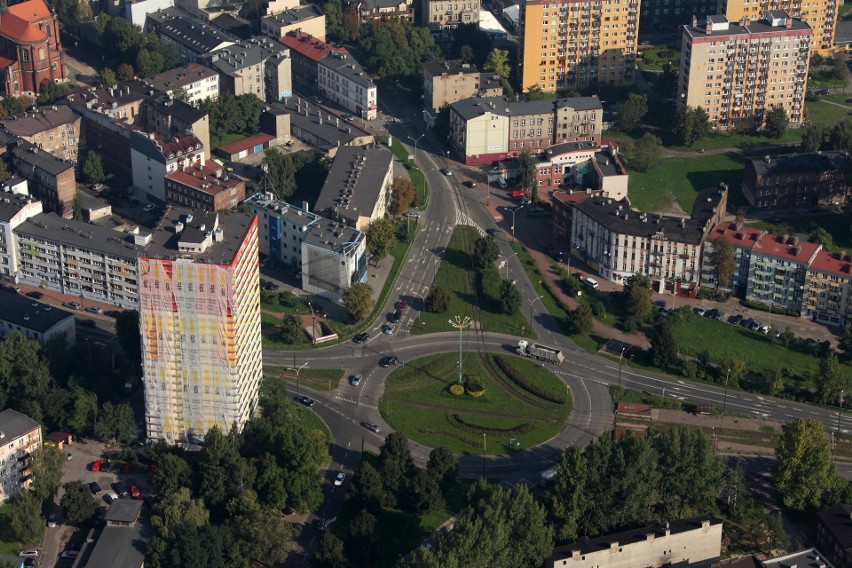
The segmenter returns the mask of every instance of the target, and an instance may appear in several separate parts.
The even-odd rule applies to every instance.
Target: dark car
[[[731,316],[730,316],[727,321],[732,324],[736,325],[740,323],[742,320],[744,316],[740,314],[736,314]]]
[[[104,312],[104,316],[105,315],[109,317],[116,318],[122,313],[120,311],[114,310],[109,310]]]
[[[41,299],[44,295],[43,293],[36,291],[33,291],[26,293],[26,296],[36,299]]]
[[[79,320],[79,325],[83,326],[84,327],[96,327],[96,323],[94,320],[90,319]]]
[[[490,228],[486,229],[486,234],[490,236],[494,236],[497,234],[497,230],[494,228]]]
[[[369,338],[369,334],[365,332],[357,335],[352,340],[356,343],[365,343]]]
[[[88,485],[90,489],[90,490],[93,494],[97,494],[101,492],[103,490],[102,489],[98,483],[94,482],[90,482]]]
[[[667,304],[665,300],[656,300],[658,301],[654,301],[654,305],[660,308],[664,308],[668,305]]]
[[[379,363],[381,367],[387,368],[397,363],[398,359],[396,356],[388,356],[381,359]]]
[[[751,328],[751,327],[754,322],[755,321],[751,318],[746,318],[748,319],[741,320],[738,324],[746,328]]]
[[[362,426],[371,431],[375,433],[379,433],[381,432],[381,428],[377,425],[373,423],[368,422],[364,422],[363,421]]]
[[[391,316],[390,320],[392,323],[396,323],[400,321],[402,314],[400,310],[396,310],[392,316]]]
[[[303,395],[298,395],[300,396],[295,397],[295,400],[300,403],[309,408],[312,408],[316,404],[315,400]]]
[[[129,497],[129,488],[127,484],[123,482],[115,482],[112,486],[116,494],[120,497]]]
[[[718,313],[719,313],[718,309],[712,309],[708,310],[704,313],[704,317],[711,318],[715,319]]]
[[[464,184],[466,187],[470,188],[474,188],[478,185],[475,182],[471,181],[465,181]]]

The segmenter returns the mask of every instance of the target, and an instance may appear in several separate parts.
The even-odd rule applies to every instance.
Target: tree
[[[116,318],[116,333],[119,343],[124,354],[130,365],[134,370],[139,368],[141,364],[141,342],[139,312],[136,310],[123,310]]]
[[[291,524],[273,511],[268,509],[258,509],[236,517],[229,524],[239,544],[239,548],[243,554],[255,560],[264,562],[268,565],[277,565],[284,562],[288,556],[292,534]]]
[[[426,471],[418,468],[412,478],[408,481],[407,488],[407,497],[411,510],[421,516],[431,513],[444,507],[444,501],[438,481]]]
[[[187,90],[183,87],[178,87],[171,90],[171,94],[174,99],[186,103],[188,103],[190,99],[190,96]]]
[[[132,80],[135,76],[135,71],[132,65],[128,63],[123,63],[118,66],[117,71],[117,76],[118,80],[123,81],[127,81]]]
[[[673,132],[683,145],[687,146],[691,146],[698,140],[708,134],[710,130],[709,121],[709,116],[703,107],[692,107],[684,105],[678,108],[673,126]]]
[[[776,105],[766,114],[765,121],[765,127],[770,136],[777,139],[782,137],[789,126],[789,118],[786,110],[781,105]]]
[[[65,84],[57,84],[52,81],[47,81],[42,87],[37,98],[37,103],[40,105],[48,105],[67,95],[70,91],[70,87]]]
[[[242,120],[242,133],[249,135],[256,133],[260,127],[260,117],[264,110],[265,106],[263,102],[253,93],[247,93],[236,97],[236,99],[239,115]]]
[[[499,302],[502,313],[509,315],[517,313],[522,301],[521,295],[516,285],[511,280],[504,280],[501,282],[500,293],[500,297]]]
[[[630,93],[627,100],[621,106],[616,122],[617,128],[623,132],[630,132],[637,128],[641,123],[648,111],[647,96],[643,94],[635,93]]]
[[[160,535],[167,537],[173,536],[178,528],[187,526],[194,527],[200,527],[208,524],[210,515],[205,506],[203,499],[193,499],[189,489],[183,486],[176,491],[165,495],[163,499],[156,507],[157,515],[152,517],[152,525],[157,528]]]
[[[108,88],[113,87],[117,84],[116,79],[115,73],[110,67],[105,67],[99,71],[99,76],[100,80],[103,86]]]
[[[585,334],[590,332],[593,328],[594,315],[590,307],[586,304],[580,304],[577,308],[570,312],[570,323],[575,334]]]
[[[276,194],[280,198],[285,199],[291,196],[296,189],[295,176],[296,168],[292,155],[283,153],[279,148],[269,148],[265,153],[263,162],[267,169],[266,173],[271,183]],[[221,134],[216,137],[226,134],[227,130]],[[225,130],[224,125],[220,129]],[[215,130],[211,127],[211,133]]]
[[[370,20],[359,26],[357,44],[361,62],[370,71],[387,81],[412,83],[418,76],[417,87],[424,62],[440,58],[440,51],[434,39],[427,28],[414,25],[410,22],[393,19],[380,21]]]
[[[653,166],[659,164],[662,158],[662,142],[658,137],[650,133],[646,132],[640,139],[633,142],[628,145],[625,152],[629,165],[635,170],[641,172],[645,172]]]
[[[374,304],[372,287],[368,284],[359,282],[351,285],[344,293],[342,299],[343,305],[352,319],[356,321],[361,321],[369,314],[372,309]]]
[[[392,223],[386,219],[377,219],[370,224],[367,230],[367,240],[366,245],[376,264],[391,253],[397,242],[396,235],[396,231]]]
[[[587,504],[585,500],[588,468],[585,458],[581,450],[575,446],[569,446],[562,454],[557,464],[557,471],[552,488],[547,494],[547,503],[551,518],[555,520],[553,524],[557,529],[556,537],[558,541],[568,541],[577,538],[580,534],[582,518]]]
[[[439,446],[430,452],[426,468],[426,471],[440,483],[450,482],[454,480],[458,471],[458,458],[452,451],[445,447]]]
[[[79,386],[73,386],[70,391],[70,396],[69,411],[64,422],[63,427],[65,430],[77,435],[85,434],[91,431],[97,416],[98,406],[97,395]]]
[[[287,502],[288,494],[286,484],[286,471],[278,466],[275,456],[267,452],[262,457],[258,467],[258,475],[255,487],[263,504],[278,510],[283,509]]]
[[[0,160],[0,181],[4,181],[10,178],[12,174],[8,170],[6,163],[2,160]]]
[[[65,461],[65,456],[58,448],[51,446],[43,446],[32,453],[32,464],[33,480],[32,491],[41,501],[52,500],[56,494],[61,482]]]
[[[331,532],[326,532],[322,537],[319,543],[319,546],[314,557],[314,565],[318,568],[346,568],[348,564],[344,551],[343,543],[338,536]]]
[[[825,143],[827,135],[826,129],[824,125],[817,123],[811,123],[805,127],[802,144],[803,153],[812,153],[820,150]]]
[[[345,35],[350,41],[356,41],[359,39],[361,24],[361,18],[357,4],[349,3],[345,8],[343,12],[343,27]]]
[[[463,45],[459,50],[458,55],[459,59],[464,63],[473,63],[475,56],[474,51],[470,45]]]
[[[71,481],[63,485],[64,493],[61,499],[60,503],[63,509],[66,520],[73,524],[82,524],[89,520],[96,512],[97,508],[88,485],[81,481]]]
[[[733,244],[724,235],[715,239],[712,243],[712,250],[709,255],[709,259],[713,267],[713,272],[715,279],[715,290],[718,290],[721,284],[726,287],[730,286],[731,279],[736,270],[736,266],[735,250]]]
[[[832,55],[832,77],[840,81],[848,81],[850,75],[846,60],[846,54],[836,53]]]
[[[846,389],[847,379],[844,374],[837,357],[834,353],[827,353],[820,361],[819,369],[815,379],[817,391],[817,396],[820,403],[825,404],[834,403],[839,396],[841,391]]]
[[[442,287],[438,285],[434,285],[425,299],[424,308],[428,311],[434,313],[447,313],[451,301],[451,297],[447,291]]]
[[[155,470],[152,477],[152,482],[162,495],[168,495],[190,485],[191,477],[191,469],[184,459],[172,453],[165,453],[157,461],[158,466]]]
[[[692,511],[709,510],[713,508],[719,493],[725,470],[725,466],[715,451],[714,443],[706,433],[697,428],[679,426],[661,433],[653,438],[653,444],[657,451],[661,480],[661,501],[667,518],[680,518]]]
[[[105,174],[102,161],[98,153],[91,150],[88,154],[83,166],[83,172],[90,183],[101,183],[105,178]]]
[[[72,219],[76,221],[83,222],[83,206],[82,201],[79,195],[75,195],[72,201]]]
[[[389,208],[392,215],[396,216],[410,209],[416,196],[416,186],[409,179],[401,178],[394,178],[391,188],[391,202]]]
[[[537,162],[536,158],[532,152],[528,150],[524,150],[519,157],[520,181],[519,179],[520,186],[524,191],[528,192],[532,201],[538,202],[537,187]]]
[[[623,293],[625,297],[627,312],[640,323],[649,320],[653,309],[651,283],[648,277],[640,274],[636,274],[625,279]]]
[[[343,23],[343,2],[340,0],[327,0],[320,6],[325,17],[326,25],[326,31],[329,41],[342,42],[348,39],[347,35],[344,30]]]
[[[477,239],[474,244],[473,258],[475,267],[481,271],[493,265],[499,255],[499,245],[494,237],[487,235]]]
[[[361,510],[351,521],[349,527],[350,534],[353,538],[349,542],[353,549],[354,556],[358,564],[368,566],[371,564],[371,557],[374,555],[373,546],[375,539],[375,530],[377,522],[375,515],[365,510]]]
[[[12,498],[10,527],[12,536],[19,542],[26,545],[34,544],[42,539],[43,529],[45,521],[41,514],[41,502],[33,492],[27,491],[21,491]]]
[[[782,502],[785,507],[797,511],[812,511],[835,504],[840,497],[840,491],[842,484],[832,460],[830,443],[823,424],[816,419],[799,419],[782,425],[782,435],[775,450],[777,464],[773,473],[773,480],[782,497]]]
[[[285,314],[282,319],[281,326],[281,332],[280,334],[283,342],[289,344],[293,344],[304,338],[305,334],[302,322],[300,317],[293,314]]]
[[[817,243],[823,246],[823,248],[830,249],[833,247],[833,237],[827,230],[822,227],[818,227],[811,233],[809,238],[811,242]]]
[[[494,48],[489,53],[483,66],[483,71],[495,73],[503,79],[508,80],[511,72],[509,61],[509,54],[508,50],[502,50]]]
[[[395,494],[402,488],[402,483],[404,478],[413,465],[408,447],[408,441],[406,437],[397,432],[393,432],[387,436],[380,450],[380,454],[379,458],[381,467],[380,471],[384,485],[386,490]]]
[[[106,402],[103,407],[99,416],[96,421],[94,430],[96,435],[100,440],[107,441],[115,440],[122,441],[131,439],[136,431],[137,425],[133,415],[133,411],[128,403],[114,405],[110,402]]]
[[[351,492],[352,496],[360,505],[364,509],[376,512],[380,510],[382,503],[387,502],[383,481],[381,475],[371,463],[367,461],[362,461],[358,468],[353,479],[352,490]]]
[[[140,77],[149,77],[158,73],[163,69],[164,65],[163,56],[159,53],[155,51],[151,51],[146,49],[141,49],[138,53],[135,60],[135,66]]]
[[[489,36],[479,28],[477,24],[459,24],[452,32],[453,42],[451,51],[457,54],[456,57],[467,63],[472,63],[481,69],[493,47],[493,42]]]
[[[831,149],[839,151],[849,151],[852,147],[852,123],[847,120],[836,122],[833,126],[828,137],[829,141],[829,145]]]
[[[789,347],[790,342],[792,342],[795,338],[795,334],[789,326],[782,331],[780,338],[785,343],[785,347]]]
[[[667,368],[673,365],[677,359],[677,352],[675,340],[668,319],[654,325],[650,338],[651,348],[651,353],[654,365],[661,368]]]
[[[852,356],[852,322],[847,322],[841,331],[838,344],[840,348],[844,351],[847,358]]]

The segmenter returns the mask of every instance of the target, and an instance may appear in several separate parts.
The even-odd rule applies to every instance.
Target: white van
[[[586,277],[583,281],[584,285],[592,289],[597,289],[599,285],[599,284],[595,279]]]

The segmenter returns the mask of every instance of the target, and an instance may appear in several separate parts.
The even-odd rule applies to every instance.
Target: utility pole
[[[723,425],[724,418],[726,410],[727,389],[728,385],[729,378],[731,370],[729,367],[726,372],[726,377],[724,385],[724,389],[723,408],[722,413],[720,419],[720,425]]]
[[[622,387],[622,373],[623,355],[626,348],[627,347],[622,347],[622,349],[619,358],[619,389],[623,388]]]
[[[844,390],[840,390],[840,397],[838,413],[837,432],[837,444],[838,446],[840,441],[841,427],[841,422],[843,406],[843,402]]]
[[[453,319],[449,320],[449,324],[454,328],[459,330],[459,365],[458,384],[462,384],[463,370],[463,330],[469,326],[473,321],[468,317],[457,316]]]

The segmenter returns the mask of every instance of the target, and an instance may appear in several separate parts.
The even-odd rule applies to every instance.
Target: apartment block
[[[805,279],[804,295],[802,305],[802,316],[812,320],[834,326],[844,326],[847,322],[852,321],[852,258],[844,251],[836,253],[820,249],[807,268]]]
[[[290,130],[292,136],[322,151],[327,158],[334,158],[339,149],[346,146],[361,147],[374,143],[374,135],[359,127],[357,120],[340,120],[338,116],[333,116],[324,108],[311,103],[299,96],[295,96],[280,103],[281,107],[289,114]],[[271,108],[276,108],[274,102]],[[277,113],[282,110],[277,108]]]
[[[718,0],[642,0],[640,7],[639,30],[640,37],[659,34],[670,34],[674,37],[674,32],[685,25],[689,25],[693,17],[698,17],[701,21],[708,15],[713,15],[719,13]]]
[[[356,7],[361,23],[372,20],[395,19],[400,19],[413,23],[415,10],[414,7],[414,0],[355,0]]]
[[[8,281],[17,282],[20,260],[14,232],[15,228],[28,219],[43,212],[42,203],[27,194],[13,194],[9,187],[5,186],[0,194],[0,279]]]
[[[708,233],[724,213],[727,201],[727,188],[704,190],[698,194],[691,217],[679,217],[645,213],[629,209],[628,203],[595,196],[572,205],[571,252],[599,273],[602,278],[619,283],[635,274],[643,274],[651,279],[655,290],[661,293],[675,285],[679,291],[694,289],[699,283],[702,248]]]
[[[30,488],[33,482],[32,461],[32,453],[42,447],[41,426],[26,415],[11,409],[7,409],[0,412],[0,503],[4,503],[14,496],[21,490]]]
[[[207,23],[193,17],[186,12],[176,8],[167,8],[147,14],[146,27],[149,32],[157,34],[162,41],[174,45],[180,52],[183,59],[191,63],[214,51],[234,45],[238,41],[235,37],[223,32]]]
[[[536,85],[545,93],[568,89],[583,89],[595,85],[620,86],[633,85],[637,45],[639,0],[557,0],[529,0],[521,4],[518,33],[520,82],[524,93]]]
[[[817,513],[816,532],[817,544],[835,566],[848,566],[852,561],[852,505],[841,503]]]
[[[475,24],[479,22],[481,4],[480,0],[422,0],[421,8],[421,22],[423,26],[428,28],[433,35],[442,39],[449,39],[454,29],[463,24]]]
[[[0,339],[4,339],[13,333],[19,333],[28,339],[36,341],[43,347],[56,338],[63,338],[70,347],[76,343],[76,325],[74,315],[65,310],[53,309],[49,305],[36,302],[13,291],[0,291],[0,302],[4,306],[0,316]]]
[[[483,73],[473,64],[464,63],[460,60],[449,60],[445,61],[432,61],[423,64],[424,108],[426,122],[432,124],[443,107],[474,96],[491,97],[498,97],[503,95],[503,89],[498,76],[492,73]]]
[[[702,262],[701,286],[716,288],[716,278],[711,260],[716,240],[722,238],[730,242],[734,249],[736,268],[729,282],[719,282],[719,288],[737,293],[744,293],[748,285],[751,262],[751,255],[754,245],[765,233],[759,229],[727,222],[716,224],[708,235],[705,241]]]
[[[166,94],[161,94],[146,99],[141,109],[141,114],[138,121],[138,126],[146,132],[154,133],[167,140],[185,136],[187,132],[191,132],[203,147],[205,160],[210,158],[210,148],[209,117],[207,113],[184,102],[176,99]]]
[[[536,101],[510,102],[500,97],[473,97],[450,104],[450,141],[456,152],[463,157],[467,164],[485,165],[510,157],[517,157],[524,151],[543,152],[554,145],[576,142],[590,142],[599,147],[601,134],[603,113],[601,104],[596,96]]]
[[[153,133],[134,132],[130,132],[130,152],[133,180],[133,186],[159,201],[164,203],[166,199],[164,179],[167,174],[185,168],[204,163],[204,149],[198,138],[191,134],[179,136],[169,139]]]
[[[173,95],[176,90],[181,89],[187,96],[187,103],[196,106],[206,99],[217,99],[219,94],[219,75],[215,70],[197,63],[191,63],[154,75],[143,81],[157,91]]]
[[[164,182],[166,202],[181,207],[211,211],[217,211],[235,209],[245,197],[245,182],[238,178],[230,176],[224,169],[223,165],[214,160],[203,164],[199,163],[188,167],[184,167],[166,174]]]
[[[64,217],[70,218],[73,212],[73,202],[76,195],[76,184],[74,164],[70,161],[63,160],[47,152],[41,151],[37,146],[20,139],[10,152],[12,164],[20,177],[27,180],[29,189],[34,196],[42,201],[45,210],[55,212]]]
[[[234,425],[240,430],[256,410],[262,373],[257,216],[239,213],[203,212],[169,208],[139,257],[140,289],[140,324],[145,382],[145,413],[148,438],[173,444],[202,438],[214,425],[227,432]]]
[[[23,115],[7,117],[0,121],[0,125],[7,132],[25,140],[42,150],[48,152],[58,158],[66,160],[77,160],[78,155],[79,139],[81,132],[81,119],[66,103],[42,107],[38,110],[25,112]]]
[[[352,283],[368,281],[366,245],[366,235],[361,231],[310,212],[305,206],[299,207],[275,198],[272,194],[257,193],[243,203],[258,214],[259,240],[259,251],[276,261],[301,272],[301,288],[308,293],[337,299]]]
[[[817,254],[821,249],[821,245],[801,240],[796,236],[763,234],[755,243],[752,249],[750,263],[748,283],[746,290],[746,299],[780,307],[786,310],[798,313],[802,310],[807,271]]]
[[[850,189],[846,172],[849,160],[842,152],[818,152],[809,154],[791,154],[758,158],[747,158],[742,186],[743,194],[753,208],[760,210],[769,210],[787,208],[810,208],[816,206],[842,205],[848,197]]]
[[[545,568],[632,568],[638,566],[657,568],[668,566],[699,567],[706,566],[720,560],[723,523],[708,516],[690,518],[664,523],[655,523],[623,532],[592,538],[585,537],[571,544],[558,547],[544,564]]]
[[[718,13],[723,14],[731,22],[745,20],[758,20],[770,11],[784,11],[794,18],[800,19],[813,29],[813,38],[810,46],[811,52],[825,56],[830,54],[834,45],[834,37],[839,5],[843,4],[837,0],[804,1],[800,0],[720,0]]]
[[[53,213],[43,213],[32,217],[19,225],[14,231],[20,264],[17,281],[63,294],[134,309],[138,308],[137,256],[146,237],[137,233],[123,233],[98,226],[62,218]]]
[[[202,61],[220,73],[220,91],[229,93],[235,96],[252,93],[263,101],[277,101],[292,95],[290,52],[278,42],[264,37],[244,41],[240,41],[217,50],[203,57]]]
[[[277,42],[291,32],[299,32],[311,35],[321,41],[325,41],[326,31],[326,23],[325,16],[321,9],[315,4],[309,4],[302,6],[298,6],[272,15],[264,16],[261,20],[261,33]]]
[[[801,126],[804,118],[803,108],[813,30],[806,22],[791,17],[785,12],[768,12],[761,21],[730,22],[723,16],[708,16],[700,27],[694,19],[692,25],[683,27],[681,57],[678,86],[678,104],[705,108],[712,128],[721,130],[762,128],[766,113],[776,106],[786,110],[792,128]]]

